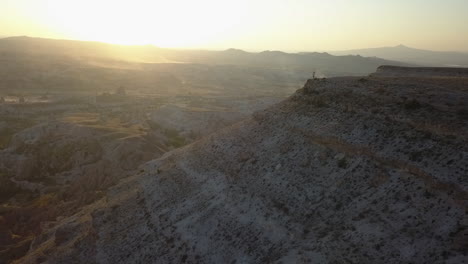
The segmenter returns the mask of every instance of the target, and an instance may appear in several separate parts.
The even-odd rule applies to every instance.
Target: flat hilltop
[[[464,78],[383,78],[375,75],[371,77],[352,77],[310,80],[290,98],[231,126],[143,165],[138,173],[109,189],[102,199],[88,206],[75,215],[57,221],[32,242],[29,252],[19,263],[62,263],[85,262],[108,263],[411,263],[462,263],[467,260],[468,156],[468,80]]]
[[[376,73],[372,74],[372,76],[379,77],[421,77],[426,78],[445,77],[468,78],[468,68],[462,68],[440,67],[405,67],[393,66],[385,65],[378,68]]]

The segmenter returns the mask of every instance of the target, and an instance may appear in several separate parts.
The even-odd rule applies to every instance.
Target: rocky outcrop
[[[432,77],[430,78],[439,77],[447,77],[468,78],[468,68],[460,68],[438,67],[409,67],[387,66],[381,66],[376,70],[378,71],[371,76],[382,77]]]
[[[403,79],[369,77],[311,80],[291,98],[248,119],[188,146],[174,151],[143,166],[140,173],[129,178],[109,190],[104,198],[71,217],[62,220],[35,239],[28,254],[20,263],[314,263],[461,263],[467,259],[468,139],[468,121],[463,114],[468,98],[467,79]]]

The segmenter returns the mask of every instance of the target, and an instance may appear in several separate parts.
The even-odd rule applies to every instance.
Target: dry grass
[[[65,117],[60,121],[73,124],[84,127],[91,128],[100,132],[111,139],[123,138],[135,136],[142,136],[146,134],[144,129],[141,125],[133,124],[129,124],[123,121],[119,118],[101,118],[101,115],[98,113],[76,113]]]

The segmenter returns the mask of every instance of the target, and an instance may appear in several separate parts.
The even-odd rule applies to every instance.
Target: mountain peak
[[[395,46],[395,48],[405,49],[409,49],[409,47],[402,44]]]
[[[225,50],[225,52],[236,53],[246,53],[244,50],[232,48],[228,48],[230,49]]]

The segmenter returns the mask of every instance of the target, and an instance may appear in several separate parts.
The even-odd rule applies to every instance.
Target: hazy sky
[[[387,46],[402,44],[413,47],[437,50],[455,50],[468,51],[468,0],[225,0],[62,0],[0,0],[0,36],[26,35],[44,37],[90,40],[124,44],[152,44],[164,47],[180,47],[213,49],[238,48],[250,50],[275,50],[296,51],[335,50]]]

